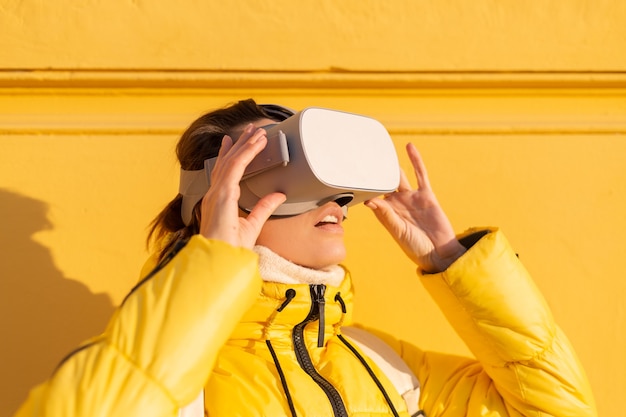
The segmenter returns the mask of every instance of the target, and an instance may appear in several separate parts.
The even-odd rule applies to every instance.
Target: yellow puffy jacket
[[[404,401],[388,377],[350,337],[342,336],[342,326],[350,322],[352,291],[349,275],[339,287],[263,283],[258,273],[256,253],[195,235],[187,245],[135,287],[117,310],[104,333],[68,355],[48,381],[34,389],[16,416],[176,416],[204,389],[207,416],[358,416],[409,415]],[[469,359],[428,352],[381,334],[417,376],[421,386],[419,406],[427,416],[596,416],[593,398],[585,376],[568,341],[555,324],[547,305],[500,231],[485,234],[445,272],[419,277],[477,359]]]

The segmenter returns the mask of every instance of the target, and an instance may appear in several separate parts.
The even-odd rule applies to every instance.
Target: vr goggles
[[[273,216],[289,216],[301,214],[333,200],[343,207],[356,204],[379,195],[396,190],[400,180],[400,169],[393,142],[383,125],[374,119],[360,115],[322,108],[310,107],[294,114],[290,110],[274,105],[261,105],[271,117],[285,120],[263,127],[267,132],[267,145],[248,166],[240,183],[241,192],[239,206],[248,213],[262,197],[273,192],[283,192],[287,200],[274,211]],[[210,177],[217,158],[205,159],[204,169],[193,171],[181,170],[179,193],[183,196],[182,217],[185,224],[190,224],[193,207],[201,200],[210,187]]]

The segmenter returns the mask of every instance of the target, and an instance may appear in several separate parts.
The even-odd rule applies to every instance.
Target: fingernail
[[[374,210],[378,208],[377,205],[372,202],[372,201],[369,200],[364,202],[365,206],[366,206],[371,209],[375,209]]]

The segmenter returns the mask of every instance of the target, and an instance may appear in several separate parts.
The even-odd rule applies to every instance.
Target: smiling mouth
[[[339,223],[339,219],[336,216],[332,215],[326,215],[320,222],[316,224],[316,227],[321,226],[328,224],[337,224]]]

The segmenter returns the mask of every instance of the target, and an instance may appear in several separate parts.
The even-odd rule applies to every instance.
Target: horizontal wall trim
[[[455,126],[450,124],[438,126],[421,126],[413,128],[399,128],[388,124],[384,124],[391,136],[457,135],[488,135],[503,136],[526,135],[608,135],[619,136],[626,135],[626,125],[602,126],[577,126],[573,125],[547,126],[529,126],[505,127],[493,125],[485,126]],[[75,125],[65,127],[46,125],[32,125],[26,126],[14,126],[0,125],[0,136],[72,136],[76,135],[83,136],[131,136],[154,135],[169,136],[181,134],[184,127],[179,125],[159,128],[142,127],[138,126],[135,128],[98,125],[81,126]]]
[[[201,112],[240,97],[262,97],[281,103],[324,103],[359,113],[370,114],[383,122],[392,135],[569,135],[582,134],[621,135],[626,133],[626,73],[478,73],[360,73],[341,71],[318,73],[270,72],[122,71],[0,71],[0,135],[177,135]]]
[[[541,88],[626,88],[626,72],[491,72],[487,71],[465,72],[361,72],[336,69],[322,72],[230,71],[185,71],[139,70],[133,71],[109,70],[26,70],[0,70],[0,87],[49,88],[65,87],[70,88],[112,87],[123,88],[249,88],[427,88],[481,88],[485,87],[504,88],[536,87]]]

